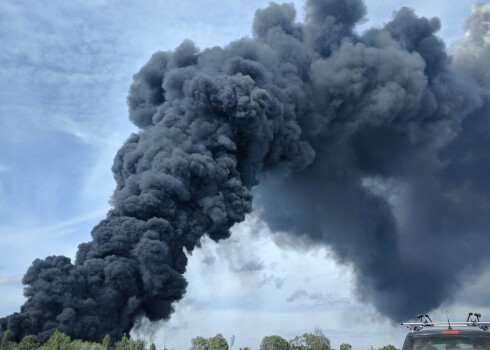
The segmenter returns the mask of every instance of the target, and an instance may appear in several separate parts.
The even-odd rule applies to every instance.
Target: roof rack
[[[416,316],[421,321],[417,322],[407,323],[401,323],[411,330],[411,332],[419,331],[427,327],[446,327],[450,330],[452,326],[459,327],[477,327],[485,331],[488,331],[490,327],[490,322],[480,322],[481,314],[479,313],[474,313],[470,312],[466,322],[449,322],[433,322],[427,314],[423,314]],[[471,316],[475,316],[475,318],[471,319]]]

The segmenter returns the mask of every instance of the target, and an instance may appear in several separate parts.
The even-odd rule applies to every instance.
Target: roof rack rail
[[[427,327],[446,327],[450,330],[452,326],[459,327],[477,327],[485,331],[488,331],[490,327],[490,322],[480,322],[481,314],[479,313],[471,313],[470,311],[466,322],[433,322],[427,314],[421,314],[416,317],[421,321],[417,322],[412,322],[404,323],[400,324],[403,325],[410,329],[411,332],[419,331]],[[471,319],[471,316],[475,316],[475,318]]]

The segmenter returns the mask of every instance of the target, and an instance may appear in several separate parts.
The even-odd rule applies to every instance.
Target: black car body
[[[411,332],[406,337],[402,350],[490,350],[490,332],[482,330],[464,328],[450,329],[446,328],[446,329],[427,327],[426,329]]]

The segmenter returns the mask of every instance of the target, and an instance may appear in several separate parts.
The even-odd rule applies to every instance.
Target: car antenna
[[[446,313],[448,322],[448,329],[451,330],[452,329],[449,318],[447,310],[446,309]]]

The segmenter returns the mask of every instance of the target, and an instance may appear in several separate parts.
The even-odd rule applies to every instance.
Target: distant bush
[[[196,337],[191,340],[191,346],[190,350],[228,350],[229,346],[227,341],[221,334],[217,334],[215,337],[206,338],[199,336]]]

